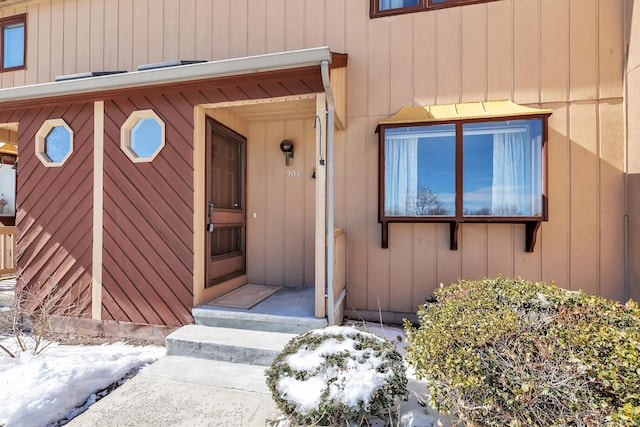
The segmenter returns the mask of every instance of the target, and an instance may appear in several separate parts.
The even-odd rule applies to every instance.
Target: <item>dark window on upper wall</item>
[[[372,18],[407,13],[416,12],[425,10],[436,9],[488,2],[496,0],[370,0],[370,17]]]
[[[0,34],[1,58],[0,71],[11,71],[25,68],[26,48],[26,14],[22,14],[6,18],[0,19]]]

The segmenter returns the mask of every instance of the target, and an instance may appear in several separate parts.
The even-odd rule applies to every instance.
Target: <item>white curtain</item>
[[[391,9],[400,8],[405,6],[405,1],[403,0],[379,0],[379,6],[380,10],[386,10]]]
[[[417,162],[418,138],[395,138],[390,140],[385,140],[385,215],[390,216],[413,216],[416,212],[416,204],[418,184],[418,171]]]
[[[532,147],[528,142],[527,132],[506,132],[502,133],[495,133],[493,139],[493,172],[492,195],[492,216],[533,216],[533,211],[532,203],[535,197],[532,179]]]

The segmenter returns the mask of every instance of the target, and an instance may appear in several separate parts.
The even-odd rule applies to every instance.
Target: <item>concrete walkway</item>
[[[279,414],[264,380],[264,367],[177,356],[166,356],[144,369],[135,377],[127,381],[120,387],[90,407],[86,412],[75,418],[67,426],[94,426],[170,426],[265,427],[269,421],[277,418]]]

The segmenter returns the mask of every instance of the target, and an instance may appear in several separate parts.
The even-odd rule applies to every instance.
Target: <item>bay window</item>
[[[383,227],[382,246],[388,247],[388,224],[395,222],[448,222],[451,226],[451,249],[457,249],[458,225],[465,222],[497,222],[525,224],[527,236],[527,250],[532,252],[539,223],[547,220],[546,181],[546,139],[547,119],[550,111],[527,108],[505,101],[459,104],[451,106],[419,107],[407,108],[379,125],[379,219]]]
[[[433,9],[438,9],[472,4],[489,2],[494,0],[370,0],[370,17],[373,18],[392,15],[415,12]]]

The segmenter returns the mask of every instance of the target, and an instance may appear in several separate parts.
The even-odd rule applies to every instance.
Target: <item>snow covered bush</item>
[[[548,284],[499,278],[474,281],[463,281],[436,291],[437,302],[424,304],[418,312],[419,328],[406,324],[407,339],[406,360],[415,368],[417,376],[426,380],[434,408],[451,413],[468,425],[499,426],[640,426],[640,310],[635,302],[622,304],[579,292],[567,291]]]
[[[350,327],[333,326],[309,331],[292,339],[266,371],[267,383],[280,410],[295,423],[306,425],[361,425],[369,416],[382,417],[388,416],[397,399],[407,398],[405,367],[401,356],[390,342],[375,335]]]

